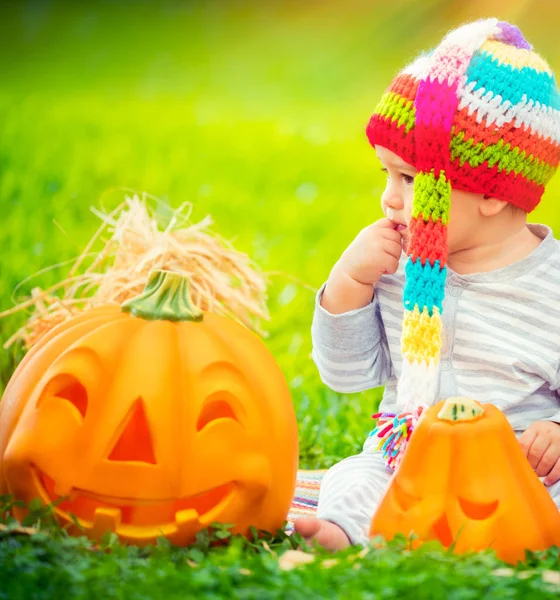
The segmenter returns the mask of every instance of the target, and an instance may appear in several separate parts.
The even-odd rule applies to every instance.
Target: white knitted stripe
[[[397,391],[397,397],[400,405],[408,408],[409,410],[423,404],[431,405],[435,403],[438,385],[439,373],[438,364],[433,363],[428,366],[424,362],[420,363],[416,362],[412,363],[405,357],[403,357],[402,372],[398,382]]]
[[[419,80],[421,80],[425,78],[429,72],[431,61],[430,56],[426,55],[420,55],[410,64],[404,68],[401,72],[403,74],[410,75]]]
[[[487,39],[500,34],[501,30],[498,26],[498,19],[493,18],[482,19],[469,23],[467,23],[449,32],[443,39],[438,47],[438,52],[441,48],[442,55],[452,47],[460,47],[472,55]]]
[[[429,77],[432,82],[436,79],[441,83],[447,82],[450,87],[459,79],[459,89],[463,84],[462,79],[474,54],[487,39],[500,31],[497,27],[498,19],[486,19],[466,24],[448,33],[432,54],[432,66]]]
[[[498,19],[486,19],[464,25],[450,32],[446,36],[435,50],[429,54],[422,54],[400,72],[404,74],[411,75],[419,80],[425,79],[431,74],[431,79],[439,78],[440,82],[447,78],[451,86],[456,79],[464,74],[473,55],[488,38],[500,31],[496,26]],[[461,68],[457,68],[457,58],[462,63]]]
[[[485,118],[488,126],[495,123],[498,128],[507,123],[513,123],[516,128],[524,125],[531,128],[534,133],[560,144],[560,111],[549,106],[545,106],[532,100],[527,100],[525,95],[523,101],[513,104],[508,100],[503,101],[501,96],[483,88],[473,91],[476,81],[466,84],[466,75],[464,81],[464,86],[460,94],[459,109],[468,108],[469,115],[475,114],[476,122],[481,123]]]

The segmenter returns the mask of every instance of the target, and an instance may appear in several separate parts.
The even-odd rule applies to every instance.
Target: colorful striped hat
[[[560,157],[560,97],[553,73],[545,61],[534,52],[517,27],[492,18],[466,24],[450,32],[432,52],[422,55],[397,75],[378,105],[366,129],[370,144],[386,147],[419,170],[414,182],[414,194],[405,276],[403,333],[402,337],[403,369],[398,386],[399,404],[410,410],[437,401],[438,367],[442,336],[441,314],[445,287],[447,251],[447,228],[452,187],[505,200],[529,212],[537,206],[547,183],[557,168]]]

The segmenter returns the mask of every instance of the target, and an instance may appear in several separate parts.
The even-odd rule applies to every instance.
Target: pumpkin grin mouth
[[[148,527],[160,527],[173,525],[179,530],[194,523],[211,524],[212,514],[220,511],[229,500],[237,486],[235,482],[230,482],[186,498],[167,500],[135,500],[105,496],[77,488],[72,488],[69,493],[62,494],[58,493],[58,487],[54,480],[38,469],[34,469],[37,482],[48,497],[48,502],[57,501],[62,495],[68,498],[57,503],[55,510],[75,515],[83,526],[93,526],[93,529],[114,531],[121,526]]]

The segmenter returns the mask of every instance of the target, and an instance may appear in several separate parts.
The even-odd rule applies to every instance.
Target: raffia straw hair
[[[193,205],[186,203],[174,211],[166,227],[162,229],[144,197],[130,196],[116,209],[107,215],[92,208],[103,223],[74,263],[67,278],[47,289],[33,288],[30,298],[20,302],[12,309],[0,313],[1,318],[26,309],[32,309],[32,314],[25,324],[4,344],[5,349],[21,339],[28,349],[43,335],[59,323],[90,307],[106,304],[119,304],[142,291],[147,281],[149,272],[155,269],[169,269],[190,276],[192,300],[200,309],[231,317],[262,335],[260,321],[269,318],[266,303],[267,280],[265,276],[246,254],[234,249],[227,240],[209,230],[213,220],[208,216],[198,223],[189,223]],[[91,251],[100,241],[103,247],[97,252]]]

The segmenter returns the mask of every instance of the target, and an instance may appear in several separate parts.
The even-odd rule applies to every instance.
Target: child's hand
[[[357,282],[364,284],[376,284],[383,274],[394,274],[397,270],[402,251],[402,235],[392,221],[387,218],[382,218],[362,230],[343,253],[337,265],[341,270]]]
[[[560,480],[560,424],[550,421],[538,421],[531,424],[529,428],[523,432],[519,439],[522,448],[532,467],[536,472],[539,477],[547,477],[544,481],[545,485],[550,486]]]
[[[339,314],[366,306],[373,299],[373,286],[385,273],[392,274],[396,272],[402,252],[402,236],[396,224],[387,218],[383,218],[363,229],[346,249],[331,271],[321,302],[322,307],[332,314]]]

